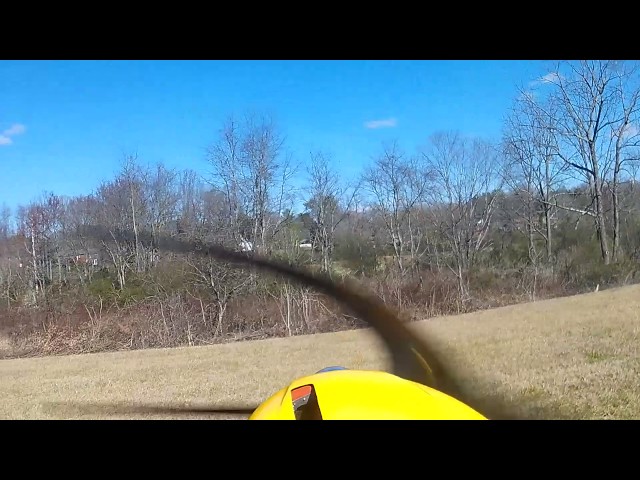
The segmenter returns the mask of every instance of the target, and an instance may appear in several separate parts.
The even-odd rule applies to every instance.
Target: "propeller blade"
[[[358,317],[368,323],[382,339],[391,354],[394,374],[400,377],[432,387],[465,403],[489,418],[519,418],[502,397],[480,398],[471,391],[465,389],[452,368],[448,367],[444,357],[439,352],[439,348],[433,339],[420,338],[413,332],[382,302],[369,295],[365,295],[359,292],[355,285],[339,285],[325,275],[311,273],[280,261],[269,259],[253,253],[249,254],[229,250],[219,245],[188,241],[168,236],[158,235],[153,236],[147,232],[138,232],[137,240],[154,245],[161,250],[186,254],[192,253],[216,258],[222,261],[240,264],[281,275],[322,292],[338,301]],[[133,232],[126,230],[110,229],[100,226],[86,226],[82,229],[84,234],[106,242],[112,240],[134,242],[136,238]]]
[[[165,405],[140,404],[134,405],[122,403],[84,403],[80,404],[71,402],[49,402],[42,406],[58,410],[75,411],[85,415],[98,414],[115,414],[132,415],[139,414],[156,415],[177,416],[200,415],[236,415],[249,416],[256,410],[257,406],[251,407],[222,407],[218,408],[205,406]]]

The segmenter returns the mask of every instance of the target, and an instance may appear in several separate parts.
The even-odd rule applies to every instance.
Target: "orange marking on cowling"
[[[310,385],[304,385],[306,386],[299,387],[291,391],[292,401],[294,402],[298,400],[299,399],[311,394],[312,390],[312,386]]]

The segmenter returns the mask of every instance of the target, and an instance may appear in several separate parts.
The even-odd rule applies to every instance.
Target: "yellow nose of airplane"
[[[341,367],[330,367],[312,375],[300,378],[274,394],[259,406],[250,417],[251,420],[427,420],[487,420],[484,416],[463,403],[450,396],[424,385],[407,380],[386,372],[376,371],[349,370]]]

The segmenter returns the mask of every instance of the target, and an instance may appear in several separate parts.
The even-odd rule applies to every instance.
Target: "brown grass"
[[[467,378],[482,392],[497,389],[525,413],[536,412],[547,419],[565,416],[573,418],[640,418],[640,356],[636,345],[640,328],[640,286],[630,286],[601,292],[512,306],[453,317],[440,317],[413,325],[421,333],[434,335],[444,342],[453,362],[465,369]],[[181,348],[0,361],[0,418],[114,418],[109,412],[87,413],[75,408],[51,408],[46,402],[160,402],[200,405],[256,404],[297,376],[308,374],[326,366],[339,364],[350,368],[388,369],[388,358],[377,338],[368,330],[342,332],[199,347]]]

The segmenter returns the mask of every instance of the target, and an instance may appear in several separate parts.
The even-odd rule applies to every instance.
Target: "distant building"
[[[90,250],[87,252],[82,252],[84,253],[76,252],[74,255],[73,253],[65,258],[64,263],[65,267],[69,270],[73,267],[84,267],[88,266],[95,267],[99,267],[101,264],[101,256],[98,250]]]
[[[243,239],[239,244],[240,251],[247,252],[253,251],[253,243]]]
[[[98,266],[99,262],[98,257],[90,254],[89,255],[85,254],[80,254],[71,258],[71,263],[78,265],[85,265]]]

